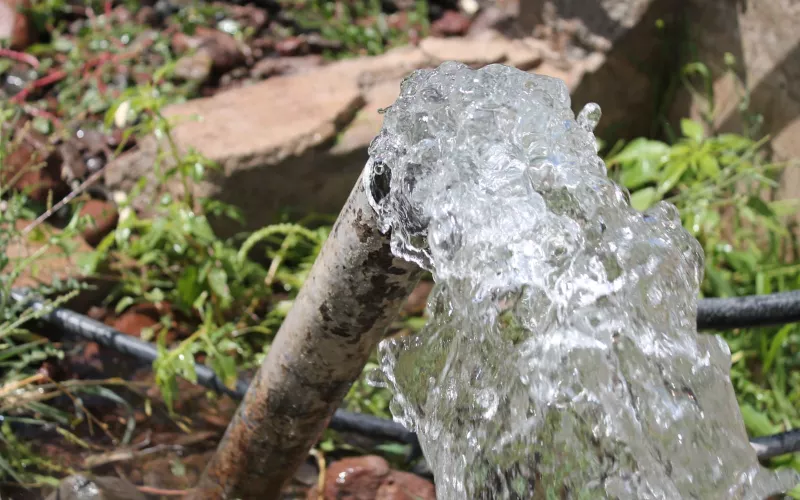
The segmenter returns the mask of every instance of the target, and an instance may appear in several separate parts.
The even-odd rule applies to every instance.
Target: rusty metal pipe
[[[350,195],[290,312],[279,330],[267,356],[253,380],[214,456],[189,499],[278,499],[281,490],[305,458],[350,387],[361,373],[368,359],[420,277],[422,272],[417,266],[392,255],[388,237],[379,231],[374,212],[368,203],[363,184],[360,178]]]

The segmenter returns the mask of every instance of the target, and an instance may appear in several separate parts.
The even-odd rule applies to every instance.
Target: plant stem
[[[368,204],[363,185],[360,179],[353,190],[297,299],[277,334],[267,356],[253,380],[215,455],[189,499],[229,498],[274,500],[280,497],[281,489],[305,458],[350,387],[361,373],[368,359],[420,277],[422,271],[414,265],[392,255],[388,237],[379,231],[372,208]]]

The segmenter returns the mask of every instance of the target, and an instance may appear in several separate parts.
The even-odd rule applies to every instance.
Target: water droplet
[[[599,105],[595,103],[587,103],[578,115],[577,120],[579,126],[588,132],[593,132],[601,118],[601,109]]]

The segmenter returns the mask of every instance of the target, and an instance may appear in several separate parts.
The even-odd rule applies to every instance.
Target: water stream
[[[384,231],[391,231],[392,252],[430,270],[437,281],[429,303],[430,321],[418,335],[384,342],[380,347],[381,369],[377,379],[395,392],[391,408],[395,419],[416,431],[436,479],[438,499],[616,498],[621,499],[759,499],[790,489],[797,477],[761,468],[749,443],[729,377],[730,351],[721,338],[696,333],[696,304],[703,266],[702,248],[682,227],[676,208],[663,202],[643,214],[630,207],[628,193],[609,179],[592,131],[600,117],[600,107],[591,103],[575,118],[564,82],[495,64],[476,71],[457,63],[445,63],[436,69],[416,71],[403,82],[399,99],[385,111],[383,129],[371,146],[365,183]]]

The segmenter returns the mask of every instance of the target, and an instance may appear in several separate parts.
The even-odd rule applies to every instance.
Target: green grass
[[[384,13],[380,0],[357,0],[349,2],[341,2],[334,0],[280,0],[281,5],[288,11],[300,30],[317,32],[327,41],[339,45],[338,49],[325,51],[325,55],[331,59],[352,57],[362,55],[377,55],[391,48],[409,43],[411,32],[420,38],[426,35],[429,29],[428,0],[416,0],[412,11],[393,15],[397,22],[392,22],[392,16]]]

